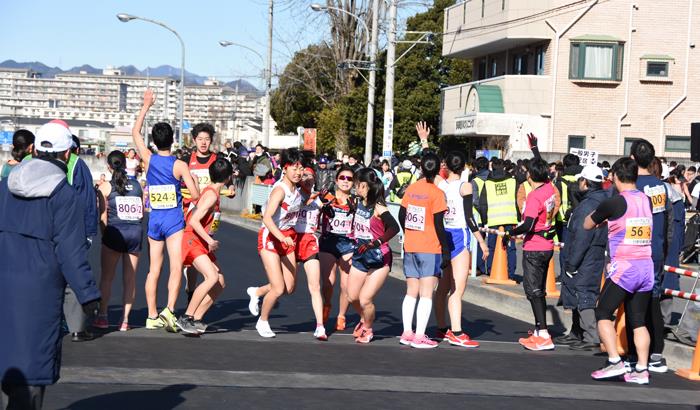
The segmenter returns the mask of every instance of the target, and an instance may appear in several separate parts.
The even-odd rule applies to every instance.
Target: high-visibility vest
[[[561,193],[561,205],[557,217],[558,221],[566,221],[566,215],[570,207],[569,199],[568,194],[568,183],[576,182],[578,180],[572,175],[563,175],[562,178],[561,185],[562,189],[560,195]]]
[[[73,185],[75,167],[77,163],[78,158],[79,158],[77,154],[71,153],[69,157],[69,159],[66,165],[68,170],[67,173],[67,178],[69,185]]]
[[[396,174],[396,178],[397,182],[394,189],[398,190],[404,183],[412,184],[411,183],[415,182],[415,175],[409,171],[401,171]],[[397,196],[393,190],[390,194],[390,202],[400,204],[402,199]]]
[[[516,189],[516,181],[512,178],[497,182],[488,179],[485,183],[485,187],[487,196],[487,204],[488,208],[487,213],[488,225],[491,227],[503,225],[514,225],[518,223],[517,216],[517,209],[515,201]]]
[[[476,185],[476,192],[473,192],[473,199],[478,197],[481,201],[481,195],[485,182],[482,178],[475,178],[471,181]],[[476,201],[473,201],[474,204],[473,209],[473,215],[477,223],[480,224],[481,222],[481,215],[480,215],[476,205]]]

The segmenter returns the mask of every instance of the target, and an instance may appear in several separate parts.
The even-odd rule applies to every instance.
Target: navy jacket
[[[72,185],[77,192],[84,207],[84,215],[85,237],[93,237],[97,235],[98,216],[97,201],[97,195],[94,187],[94,183],[91,172],[87,164],[81,158],[76,158],[76,162],[72,170]]]
[[[3,329],[0,333],[0,377],[3,382],[37,385],[53,384],[58,380],[60,368],[62,306],[66,281],[70,285],[82,305],[101,298],[88,262],[88,250],[84,226],[84,206],[74,188],[68,185],[63,165],[39,159],[23,162],[15,168],[7,179],[0,182],[0,281],[0,319]]]
[[[564,247],[566,254],[566,272],[578,272],[571,279],[567,274],[562,275],[562,287],[561,298],[563,306],[568,309],[575,308],[581,310],[594,308],[599,292],[602,274],[606,263],[605,255],[608,239],[607,224],[591,230],[584,230],[583,225],[585,218],[597,208],[603,201],[609,197],[609,192],[602,190],[589,191],[581,192],[582,201],[574,208],[567,225],[568,236]]]

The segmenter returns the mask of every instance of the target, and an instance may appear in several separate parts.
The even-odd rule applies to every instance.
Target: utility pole
[[[370,68],[368,94],[367,116],[366,127],[366,137],[364,161],[366,166],[369,166],[372,159],[372,154],[374,127],[374,114],[375,102],[376,80],[376,62],[378,43],[378,28],[379,0],[372,0],[372,28],[369,55],[370,53]]]
[[[392,156],[393,144],[394,98],[395,57],[397,21],[397,0],[389,0],[389,25],[387,51],[386,74],[385,99],[383,140],[382,149],[382,157],[388,159]]]
[[[263,114],[263,146],[269,146],[270,132],[270,123],[269,119],[270,115],[270,109],[271,81],[272,59],[273,24],[273,0],[269,0],[269,17],[268,38],[267,65],[265,75],[266,86],[265,95],[265,104]]]

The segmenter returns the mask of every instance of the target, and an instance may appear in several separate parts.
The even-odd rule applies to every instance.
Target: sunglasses
[[[353,181],[353,177],[352,176],[340,175],[339,177],[338,175],[338,180],[343,181]]]

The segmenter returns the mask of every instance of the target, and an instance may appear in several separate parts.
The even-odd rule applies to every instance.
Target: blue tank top
[[[184,220],[182,206],[182,197],[180,189],[180,181],[174,177],[173,173],[174,169],[174,165],[177,158],[173,156],[162,156],[155,154],[151,156],[146,177],[149,190],[149,197],[151,210],[151,217],[174,217],[174,221],[179,220]]]
[[[119,225],[137,225],[141,224],[143,217],[143,194],[142,189],[139,183],[132,179],[128,179],[126,186],[126,191],[125,195],[120,195],[117,190],[114,181],[110,181],[111,187],[111,191],[107,199],[107,224],[112,226]]]

